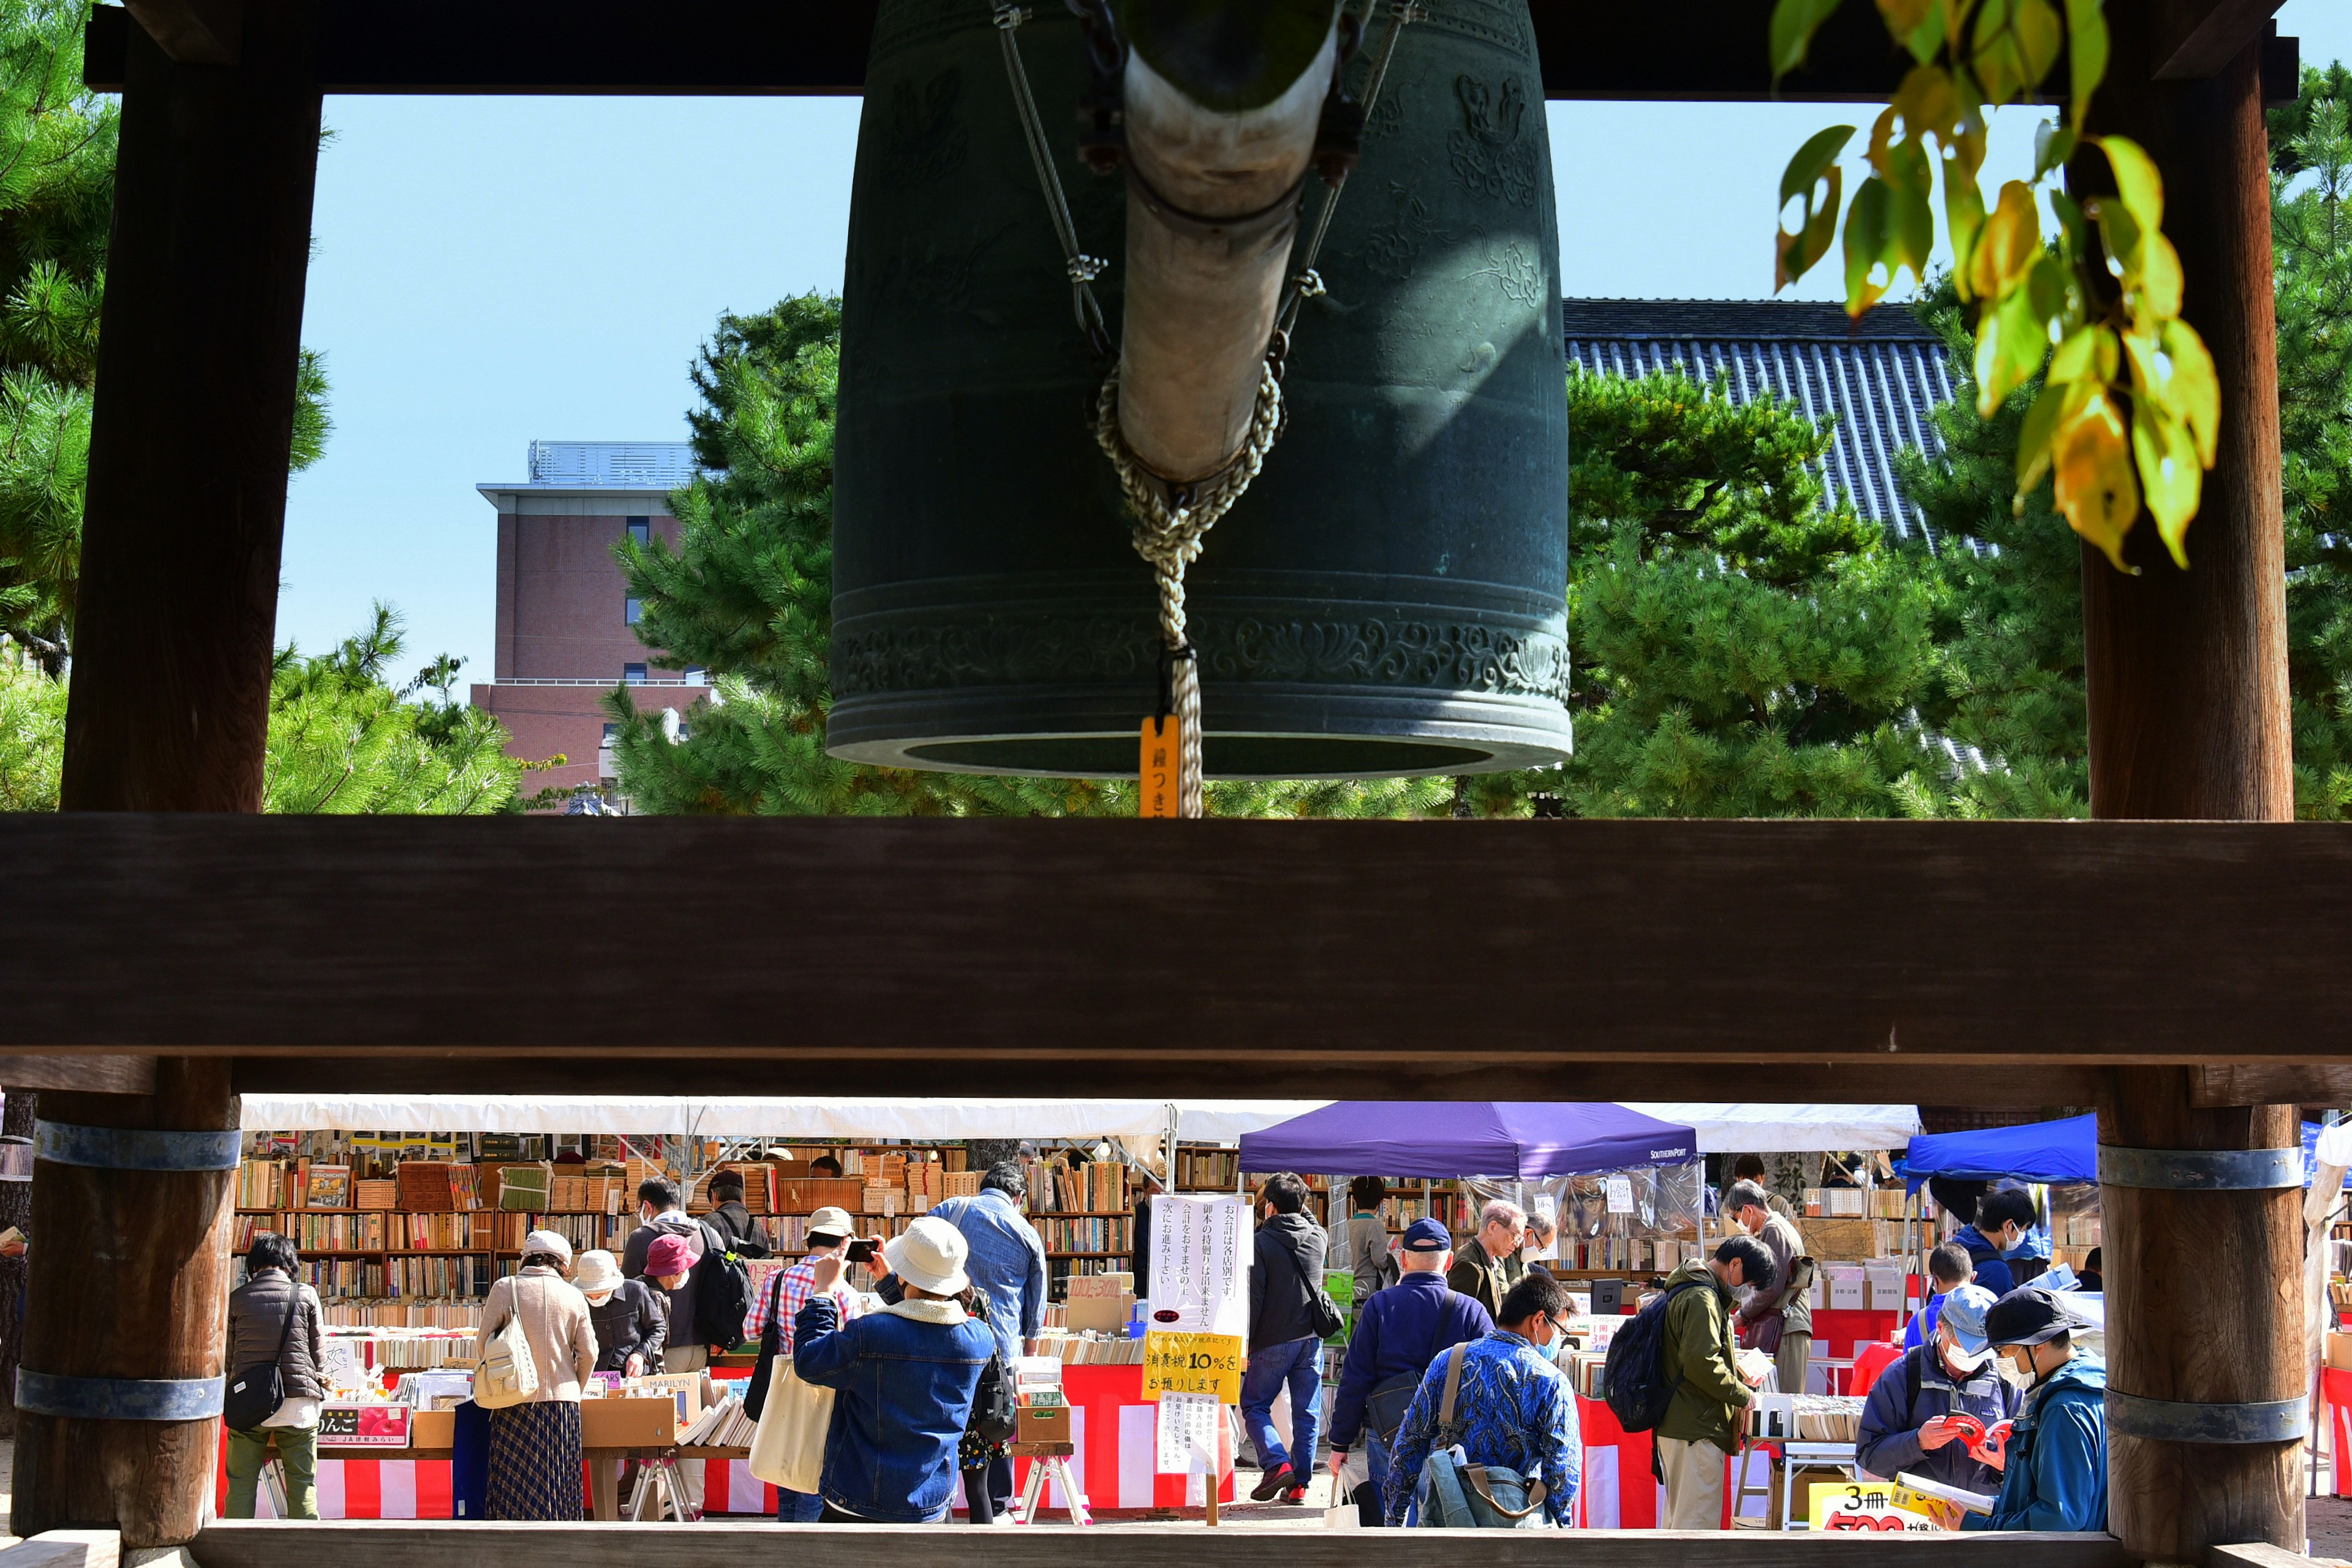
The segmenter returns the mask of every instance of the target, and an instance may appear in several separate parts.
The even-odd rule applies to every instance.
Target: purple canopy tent
[[[1497,1177],[1520,1181],[1622,1171],[1643,1166],[1687,1164],[1698,1158],[1695,1131],[1606,1102],[1339,1102],[1240,1137],[1240,1169],[1250,1172],[1340,1171],[1397,1178]]]

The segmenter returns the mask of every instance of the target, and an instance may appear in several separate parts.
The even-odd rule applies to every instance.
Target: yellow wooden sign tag
[[[1189,1332],[1171,1332],[1152,1329],[1146,1331],[1144,1355],[1144,1399],[1155,1403],[1162,1393],[1212,1394],[1226,1405],[1238,1405],[1247,1342],[1242,1337]]]
[[[1163,718],[1146,718],[1141,724],[1139,781],[1139,816],[1146,818],[1179,816],[1179,764],[1181,721],[1173,713]]]

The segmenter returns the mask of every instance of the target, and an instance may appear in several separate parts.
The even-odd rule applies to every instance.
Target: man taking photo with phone
[[[776,1273],[767,1289],[757,1295],[745,1321],[744,1335],[760,1341],[760,1357],[746,1400],[747,1413],[756,1419],[763,1404],[775,1356],[793,1354],[794,1319],[800,1309],[817,1292],[816,1264],[824,1258],[863,1262],[871,1258],[876,1243],[853,1241],[855,1224],[845,1209],[823,1206],[810,1215],[806,1234],[809,1253],[798,1262]],[[778,1522],[814,1523],[822,1514],[822,1499],[817,1494],[793,1492],[779,1488]],[[856,1315],[857,1294],[836,1272],[825,1290],[838,1305],[838,1322],[846,1323]]]

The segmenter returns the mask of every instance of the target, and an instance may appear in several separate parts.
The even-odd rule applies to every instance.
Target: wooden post
[[[26,1273],[26,1258],[0,1258],[0,1433],[13,1436],[15,1429],[14,1393],[16,1369],[21,1357]],[[12,1084],[5,1091],[5,1111],[0,1111],[0,1136],[31,1139],[39,1091]],[[0,1180],[0,1229],[11,1226],[29,1233],[31,1183]]]
[[[37,1161],[23,1365],[28,1373],[71,1380],[217,1379],[223,1373],[228,1247],[234,1220],[235,1170],[128,1170],[43,1159]],[[19,1395],[11,1530],[19,1536],[74,1525],[119,1526],[124,1547],[181,1545],[195,1535],[215,1476],[218,1419],[125,1419],[37,1413]],[[151,1096],[44,1092],[40,1107],[44,1123],[183,1132],[236,1129],[238,1118],[226,1060],[168,1058],[158,1063],[157,1092]],[[108,1386],[77,1382],[62,1391],[67,1402],[106,1399]]]
[[[130,27],[114,209],[95,388],[79,599],[62,785],[67,810],[259,810],[268,689],[320,104],[312,66],[312,0],[245,0],[239,64],[179,65],[141,27]]]
[[[2139,575],[2116,574],[2095,549],[2083,550],[2092,809],[2098,817],[2285,821],[2294,815],[2284,605],[2283,524],[2268,174],[2258,38],[2248,39],[2207,79],[2158,81],[2158,6],[2112,7],[2115,49],[2095,128],[2137,140],[2159,163],[2166,187],[2165,229],[2180,252],[2186,276],[2185,313],[2215,355],[2225,407],[2219,458],[2188,540],[2190,571],[2175,568],[2144,515],[2126,553]],[[2105,1184],[2103,1197],[2110,1393],[2194,1405],[2238,1405],[2302,1397],[2299,1202],[2293,1189],[2200,1192]],[[2110,1402],[2108,1525],[2131,1552],[2163,1562],[2198,1561],[2211,1544],[2260,1542],[2300,1551],[2305,1543],[2299,1442],[2184,1442],[2124,1431]],[[2119,1068],[2100,1115],[2101,1143],[2129,1149],[2227,1151],[2296,1146],[2296,1110],[2286,1105],[2192,1108],[2192,1068]],[[2078,195],[2114,188],[2103,157],[2087,153],[2071,171]]]

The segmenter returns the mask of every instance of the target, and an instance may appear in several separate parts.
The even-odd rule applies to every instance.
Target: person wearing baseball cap
[[[745,1320],[744,1334],[760,1342],[759,1358],[745,1396],[745,1413],[756,1421],[761,1414],[777,1357],[793,1355],[795,1315],[816,1291],[814,1266],[823,1257],[843,1258],[855,1233],[855,1222],[844,1208],[827,1206],[815,1209],[805,1224],[807,1256],[775,1274],[756,1296]],[[815,1493],[802,1493],[778,1488],[778,1522],[816,1523],[823,1511],[822,1499]],[[837,1276],[829,1290],[844,1322],[856,1314],[859,1296]]]
[[[1362,1303],[1345,1358],[1333,1408],[1330,1462],[1337,1491],[1356,1500],[1363,1524],[1372,1528],[1381,1523],[1381,1489],[1387,1477],[1387,1456],[1399,1425],[1428,1366],[1454,1344],[1480,1339],[1495,1327],[1490,1313],[1477,1299],[1451,1290],[1445,1276],[1454,1260],[1453,1239],[1443,1223],[1424,1217],[1407,1227],[1396,1248],[1398,1280]]]
[[[966,1238],[948,1222],[924,1215],[885,1245],[885,1259],[901,1299],[845,1324],[832,1292],[845,1262],[839,1254],[816,1254],[811,1263],[814,1292],[795,1317],[793,1366],[802,1380],[837,1391],[821,1475],[822,1522],[926,1523],[944,1521],[951,1504],[960,1450],[981,1373],[998,1352],[995,1335],[960,1300],[971,1288]]]
[[[1985,1440],[1988,1433],[2016,1415],[2022,1396],[1993,1367],[1994,1352],[1984,1336],[1984,1318],[1996,1300],[1990,1289],[1962,1283],[1943,1296],[1932,1342],[1912,1349],[1884,1369],[1870,1390],[1857,1434],[1857,1460],[1870,1474],[1888,1480],[1906,1471],[1979,1493],[1997,1490],[2001,1483],[2000,1446]]]
[[[2107,1459],[2104,1417],[2106,1370],[2103,1361],[2074,1346],[2073,1331],[2087,1326],[2071,1314],[2054,1292],[2031,1284],[2004,1294],[1985,1314],[1985,1337],[2000,1360],[2003,1377],[2025,1392],[2008,1442],[2004,1479],[1991,1514],[1969,1513],[1958,1522],[1963,1530],[2105,1531],[2107,1519]]]

